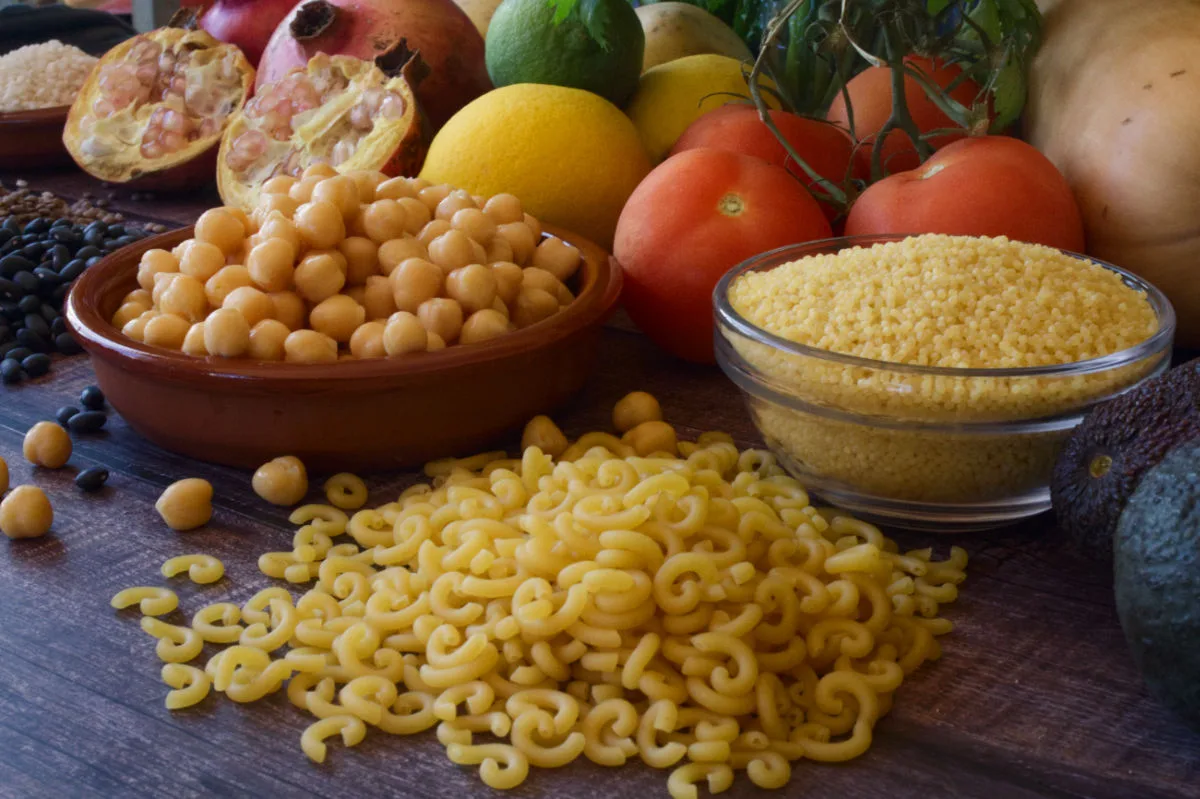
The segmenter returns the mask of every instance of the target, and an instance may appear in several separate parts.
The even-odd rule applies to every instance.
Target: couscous
[[[73,46],[54,40],[22,47],[0,56],[0,114],[71,105],[98,59]]]

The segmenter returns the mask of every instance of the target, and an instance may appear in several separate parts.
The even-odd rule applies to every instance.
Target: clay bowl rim
[[[89,355],[120,361],[124,369],[167,376],[172,380],[207,385],[226,383],[232,389],[271,387],[301,390],[331,390],[353,383],[404,383],[492,361],[532,354],[554,342],[573,336],[605,321],[615,310],[621,294],[622,269],[615,259],[592,241],[544,223],[542,238],[555,237],[577,246],[585,258],[582,274],[583,287],[569,307],[539,323],[480,344],[451,347],[402,359],[383,358],[345,361],[318,365],[197,357],[146,345],[123,336],[102,314],[95,301],[114,293],[113,285],[135,285],[136,261],[148,249],[168,249],[192,236],[192,225],[144,239],[109,254],[79,277],[67,296],[65,319]],[[125,279],[118,274],[123,268],[130,271]]]
[[[44,124],[61,119],[64,126],[71,107],[69,105],[13,112],[6,112],[0,113],[0,124],[11,125],[26,125],[31,127],[35,124]]]

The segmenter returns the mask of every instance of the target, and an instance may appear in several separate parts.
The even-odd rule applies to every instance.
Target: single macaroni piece
[[[941,562],[928,549],[903,552],[876,527],[811,504],[807,493],[764,450],[739,452],[726,435],[712,433],[645,452],[608,433],[591,433],[566,446],[558,460],[532,445],[516,460],[498,452],[428,464],[430,480],[375,508],[365,508],[366,487],[350,474],[327,483],[329,504],[295,508],[293,550],[264,553],[259,566],[271,578],[310,585],[298,596],[281,583],[263,588],[240,605],[224,601],[196,610],[189,628],[144,618],[143,627],[157,639],[170,708],[191,706],[212,689],[237,702],[253,702],[279,691],[315,719],[300,738],[306,756],[323,763],[332,735],[352,747],[368,734],[412,735],[433,728],[452,762],[479,767],[480,780],[494,789],[514,789],[533,768],[562,768],[581,757],[611,768],[635,759],[671,772],[666,787],[674,799],[696,798],[701,782],[714,794],[729,788],[737,770],[762,789],[786,786],[795,760],[842,762],[865,753],[906,676],[942,653],[937,638],[953,629],[941,608],[956,599],[966,573],[966,552],[954,546]],[[113,603],[166,612],[178,603],[167,589],[141,588],[121,593]],[[642,399],[621,417],[630,431],[661,422]],[[166,563],[164,574],[211,567],[205,556],[185,556]],[[200,669],[181,665],[199,655],[204,642],[225,646]]]
[[[162,587],[142,586],[124,589],[113,597],[109,605],[116,609],[123,609],[138,603],[140,612],[148,616],[158,616],[165,615],[175,610],[178,606],[178,597],[172,590]]]
[[[208,554],[195,554],[174,557],[165,562],[160,570],[163,576],[169,578],[176,576],[184,571],[188,572],[189,579],[198,584],[209,584],[219,581],[224,575],[224,564],[218,559]]]

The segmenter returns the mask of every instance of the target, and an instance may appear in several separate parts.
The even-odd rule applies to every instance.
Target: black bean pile
[[[140,228],[96,220],[84,225],[65,219],[36,218],[21,225],[14,216],[0,221],[0,384],[15,384],[27,377],[38,377],[47,373],[51,366],[50,353],[74,354],[80,352],[79,346],[67,329],[61,314],[63,300],[75,279],[106,255],[150,234]]]

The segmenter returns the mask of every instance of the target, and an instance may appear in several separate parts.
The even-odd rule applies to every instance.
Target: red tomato
[[[1081,252],[1084,247],[1084,234],[1080,211],[1067,182],[1050,160],[1029,144],[1005,135],[963,139],[940,150],[916,170],[892,175],[868,187],[853,204],[846,225],[846,235],[918,233],[1000,236]]]
[[[745,105],[730,104],[704,114],[689,126],[673,147],[671,154],[701,147],[732,151],[754,156],[787,169],[812,190],[815,184],[789,155],[782,144],[759,117],[756,109]],[[791,146],[812,169],[835,184],[841,185],[845,181],[853,150],[853,142],[845,130],[835,125],[774,109],[769,116]],[[821,203],[831,222],[838,212],[836,207]]]
[[[871,67],[852,78],[846,85],[854,117],[854,131],[861,145],[855,153],[856,169],[859,176],[865,179],[869,178],[871,155],[876,136],[890,117],[892,109],[891,67]],[[905,75],[904,94],[908,111],[921,133],[959,126],[931,101],[919,83],[911,75]],[[920,165],[918,153],[909,136],[902,131],[894,130],[887,135],[882,146],[881,157],[885,175],[912,169]],[[911,56],[905,62],[924,73],[931,81],[944,89],[962,73],[957,65],[943,65],[925,58]],[[966,106],[972,105],[981,88],[972,81],[963,81],[950,92],[951,97]],[[849,130],[849,123],[844,94],[838,93],[826,116],[828,120]],[[963,137],[964,133],[949,133],[931,138],[929,142],[935,150]]]
[[[780,246],[829,237],[832,231],[817,202],[786,170],[750,156],[701,147],[674,155],[655,168],[637,187],[623,209],[616,228],[614,254],[625,270],[623,301],[630,316],[648,336],[668,352],[692,362],[714,362],[712,293],[720,277],[735,265],[755,255]]]

